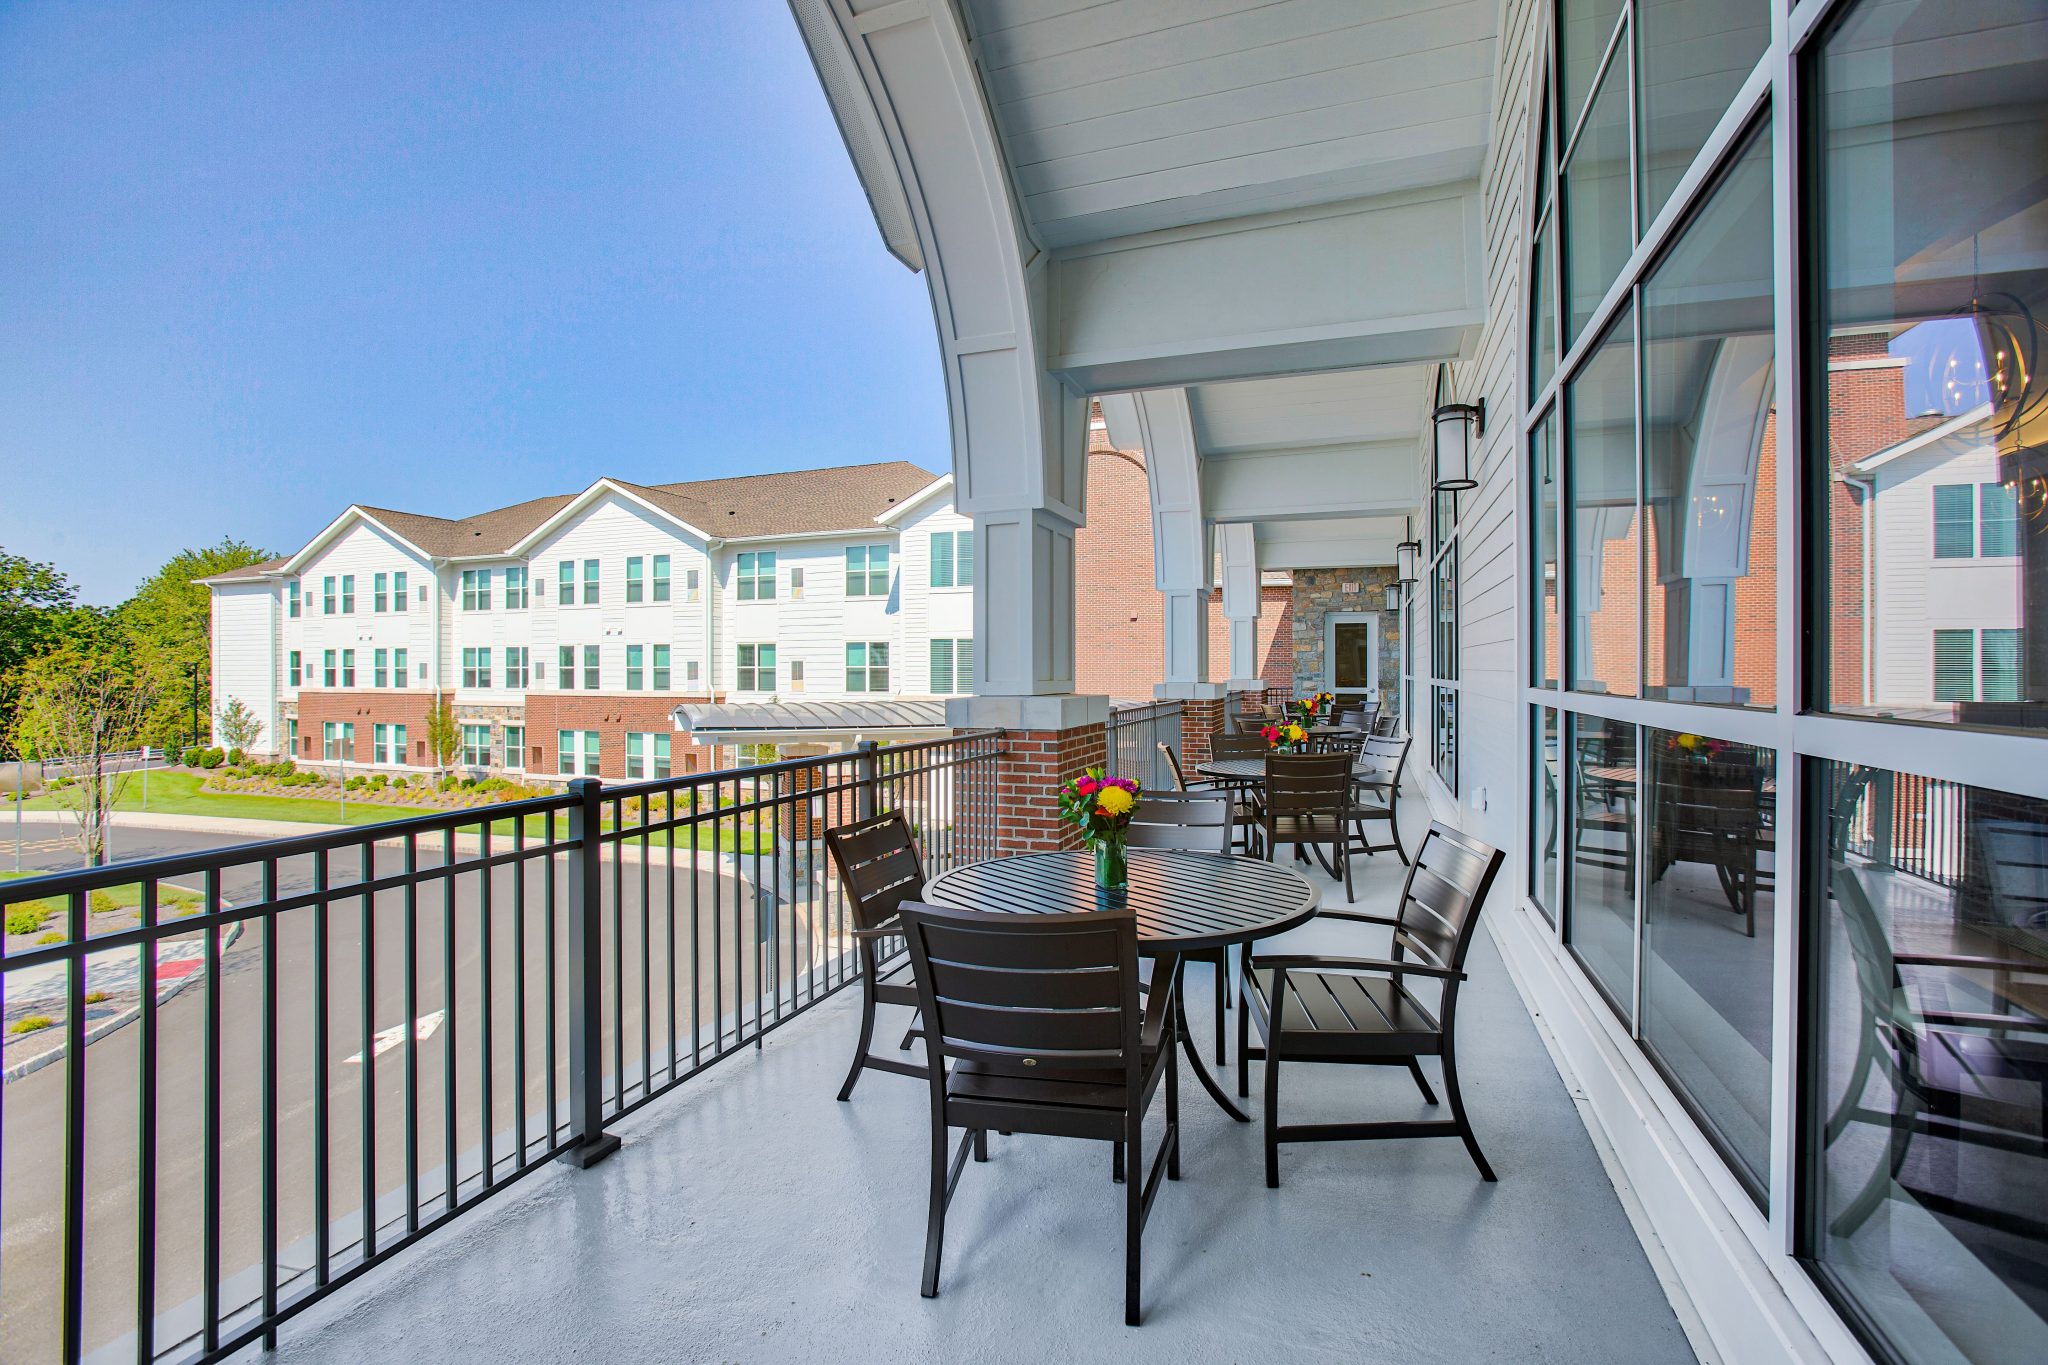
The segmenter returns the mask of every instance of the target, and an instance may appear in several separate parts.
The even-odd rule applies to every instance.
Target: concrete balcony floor
[[[1465,1092],[1499,1184],[1483,1185],[1456,1139],[1282,1147],[1280,1190],[1263,1186],[1259,1125],[1230,1122],[1183,1070],[1183,1181],[1162,1186],[1144,1243],[1144,1326],[1122,1325],[1122,1199],[1105,1145],[1031,1136],[991,1137],[991,1162],[967,1167],[950,1212],[939,1298],[921,1299],[929,1104],[924,1082],[870,1071],[846,1105],[833,1100],[857,1029],[858,996],[847,990],[769,1037],[761,1052],[735,1057],[616,1126],[624,1148],[592,1171],[546,1170],[286,1326],[278,1360],[1121,1361],[1687,1362],[1695,1358],[1560,1078],[1489,937],[1479,935],[1459,1028]],[[1407,1074],[1394,1069],[1290,1065],[1282,1080],[1283,1111],[1294,1120],[1419,1116],[1424,1108]],[[1324,922],[1273,942],[1378,953],[1385,940],[1364,926]],[[1400,864],[1384,853],[1357,867],[1358,904],[1390,910],[1400,886]],[[1189,968],[1190,1014],[1206,1055],[1212,1053],[1209,970]],[[881,1031],[904,1027],[906,1012],[883,1010]],[[1402,824],[1424,825],[1416,799]]]

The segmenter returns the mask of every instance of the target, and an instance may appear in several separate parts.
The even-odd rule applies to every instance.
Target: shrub
[[[52,930],[42,934],[34,941],[39,945],[47,945],[60,944],[66,941],[66,936],[62,931]]]
[[[104,1003],[109,997],[107,991],[95,989],[86,993],[83,1000],[88,1004]]]
[[[5,928],[8,935],[26,935],[35,932],[54,910],[50,903],[40,900],[32,900],[11,905],[6,912]]]
[[[322,781],[315,773],[294,773],[283,776],[278,780],[280,785],[286,787],[303,787],[317,785]]]
[[[453,773],[443,777],[438,784],[438,790],[445,793],[457,791],[461,785],[460,781]]]
[[[372,789],[381,791],[389,784],[390,778],[385,774],[379,773],[372,776],[369,780],[369,785]]]
[[[121,909],[122,907],[113,895],[106,891],[94,891],[89,894],[88,900],[89,908],[92,913],[110,913]]]
[[[225,759],[228,764],[239,768],[245,762],[245,751],[239,747],[233,747],[226,750]]]
[[[408,788],[408,779],[402,775],[393,779],[391,784],[393,788],[402,790]]]
[[[54,1026],[56,1021],[49,1016],[37,1014],[25,1016],[8,1027],[9,1034],[22,1035],[32,1033]]]
[[[231,766],[222,770],[222,776],[239,779],[251,776],[249,770],[239,766]]]
[[[362,776],[354,776],[346,779],[342,786],[348,791],[359,791],[365,789],[368,785],[368,779]]]
[[[226,760],[226,753],[218,747],[204,749],[200,755],[198,766],[209,770],[219,768]]]
[[[183,750],[180,759],[183,766],[190,767],[200,767],[205,751],[201,746],[190,746]]]

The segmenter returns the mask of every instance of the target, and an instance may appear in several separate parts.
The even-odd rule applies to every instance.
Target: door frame
[[[1333,611],[1325,613],[1323,621],[1324,649],[1321,686],[1341,697],[1362,696],[1377,700],[1380,695],[1381,678],[1378,639],[1380,632],[1381,611]],[[1370,656],[1370,683],[1365,687],[1340,688],[1336,685],[1334,664],[1336,628],[1340,625],[1365,624],[1370,628],[1374,643]]]

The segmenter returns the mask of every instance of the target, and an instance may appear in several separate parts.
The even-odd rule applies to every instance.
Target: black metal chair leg
[[[1277,1121],[1279,1085],[1278,1026],[1269,1040],[1264,1059],[1264,1103],[1263,1126],[1266,1184],[1268,1188],[1279,1188]],[[1279,1012],[1276,1006],[1276,1020]]]
[[[1238,1046],[1237,1091],[1239,1098],[1248,1098],[1249,1082],[1249,1004],[1239,1001],[1237,1041]]]
[[[921,1036],[921,1012],[913,1014],[912,1022],[899,1044],[899,1050],[908,1050],[914,1040]]]
[[[1227,997],[1228,957],[1227,948],[1214,967],[1214,984],[1215,998],[1214,1002],[1215,1054],[1216,1061],[1219,1066],[1226,1064],[1225,1041],[1225,1005]]]
[[[927,1239],[921,1290],[922,1297],[932,1298],[937,1296],[947,1198],[948,1174],[947,1163],[948,1151],[947,1132],[942,1119],[935,1116],[932,1147]]]
[[[871,1044],[874,1027],[876,1002],[871,977],[864,973],[862,979],[862,1015],[859,1035],[851,1066],[837,1096],[838,1100],[843,1102],[848,1100],[864,1068]]]
[[[1342,862],[1343,880],[1346,893],[1347,904],[1355,903],[1355,896],[1352,879],[1350,851],[1348,845],[1338,844],[1339,856]]]
[[[1112,1157],[1112,1177],[1113,1183],[1126,1183],[1125,1151],[1123,1144],[1120,1142],[1113,1144]]]
[[[1168,1155],[1167,1179],[1177,1181],[1181,1178],[1180,1165],[1178,1078],[1177,1049],[1172,1046],[1172,1040],[1168,1039],[1163,1045],[1167,1047],[1167,1072],[1165,1077]]]
[[[1407,1064],[1410,1072],[1426,1102],[1431,1105],[1436,1105],[1438,1101],[1417,1059],[1410,1056]]]
[[[1454,1045],[1447,1034],[1441,1058],[1446,1095],[1461,1138],[1470,1156],[1484,1181],[1495,1182],[1497,1177],[1482,1153],[1464,1107],[1456,1070]]]
[[[1141,1250],[1144,1176],[1145,1166],[1142,1147],[1142,1112],[1134,1107],[1127,1124],[1128,1165],[1132,1175],[1126,1182],[1126,1252],[1125,1319],[1128,1326],[1140,1325]],[[1119,1144],[1120,1153],[1126,1144]]]
[[[988,1158],[988,1137],[986,1129],[976,1129],[974,1135],[974,1160],[978,1162],[986,1162]]]

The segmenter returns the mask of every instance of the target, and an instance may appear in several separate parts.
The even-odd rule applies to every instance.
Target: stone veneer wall
[[[1325,618],[1328,613],[1378,612],[1380,625],[1378,679],[1382,704],[1392,706],[1398,693],[1401,662],[1400,613],[1387,609],[1388,588],[1396,582],[1397,570],[1392,566],[1331,569],[1298,569],[1293,571],[1291,622],[1294,690],[1299,696],[1320,687],[1324,678]],[[1357,584],[1356,592],[1343,591],[1347,584]]]

